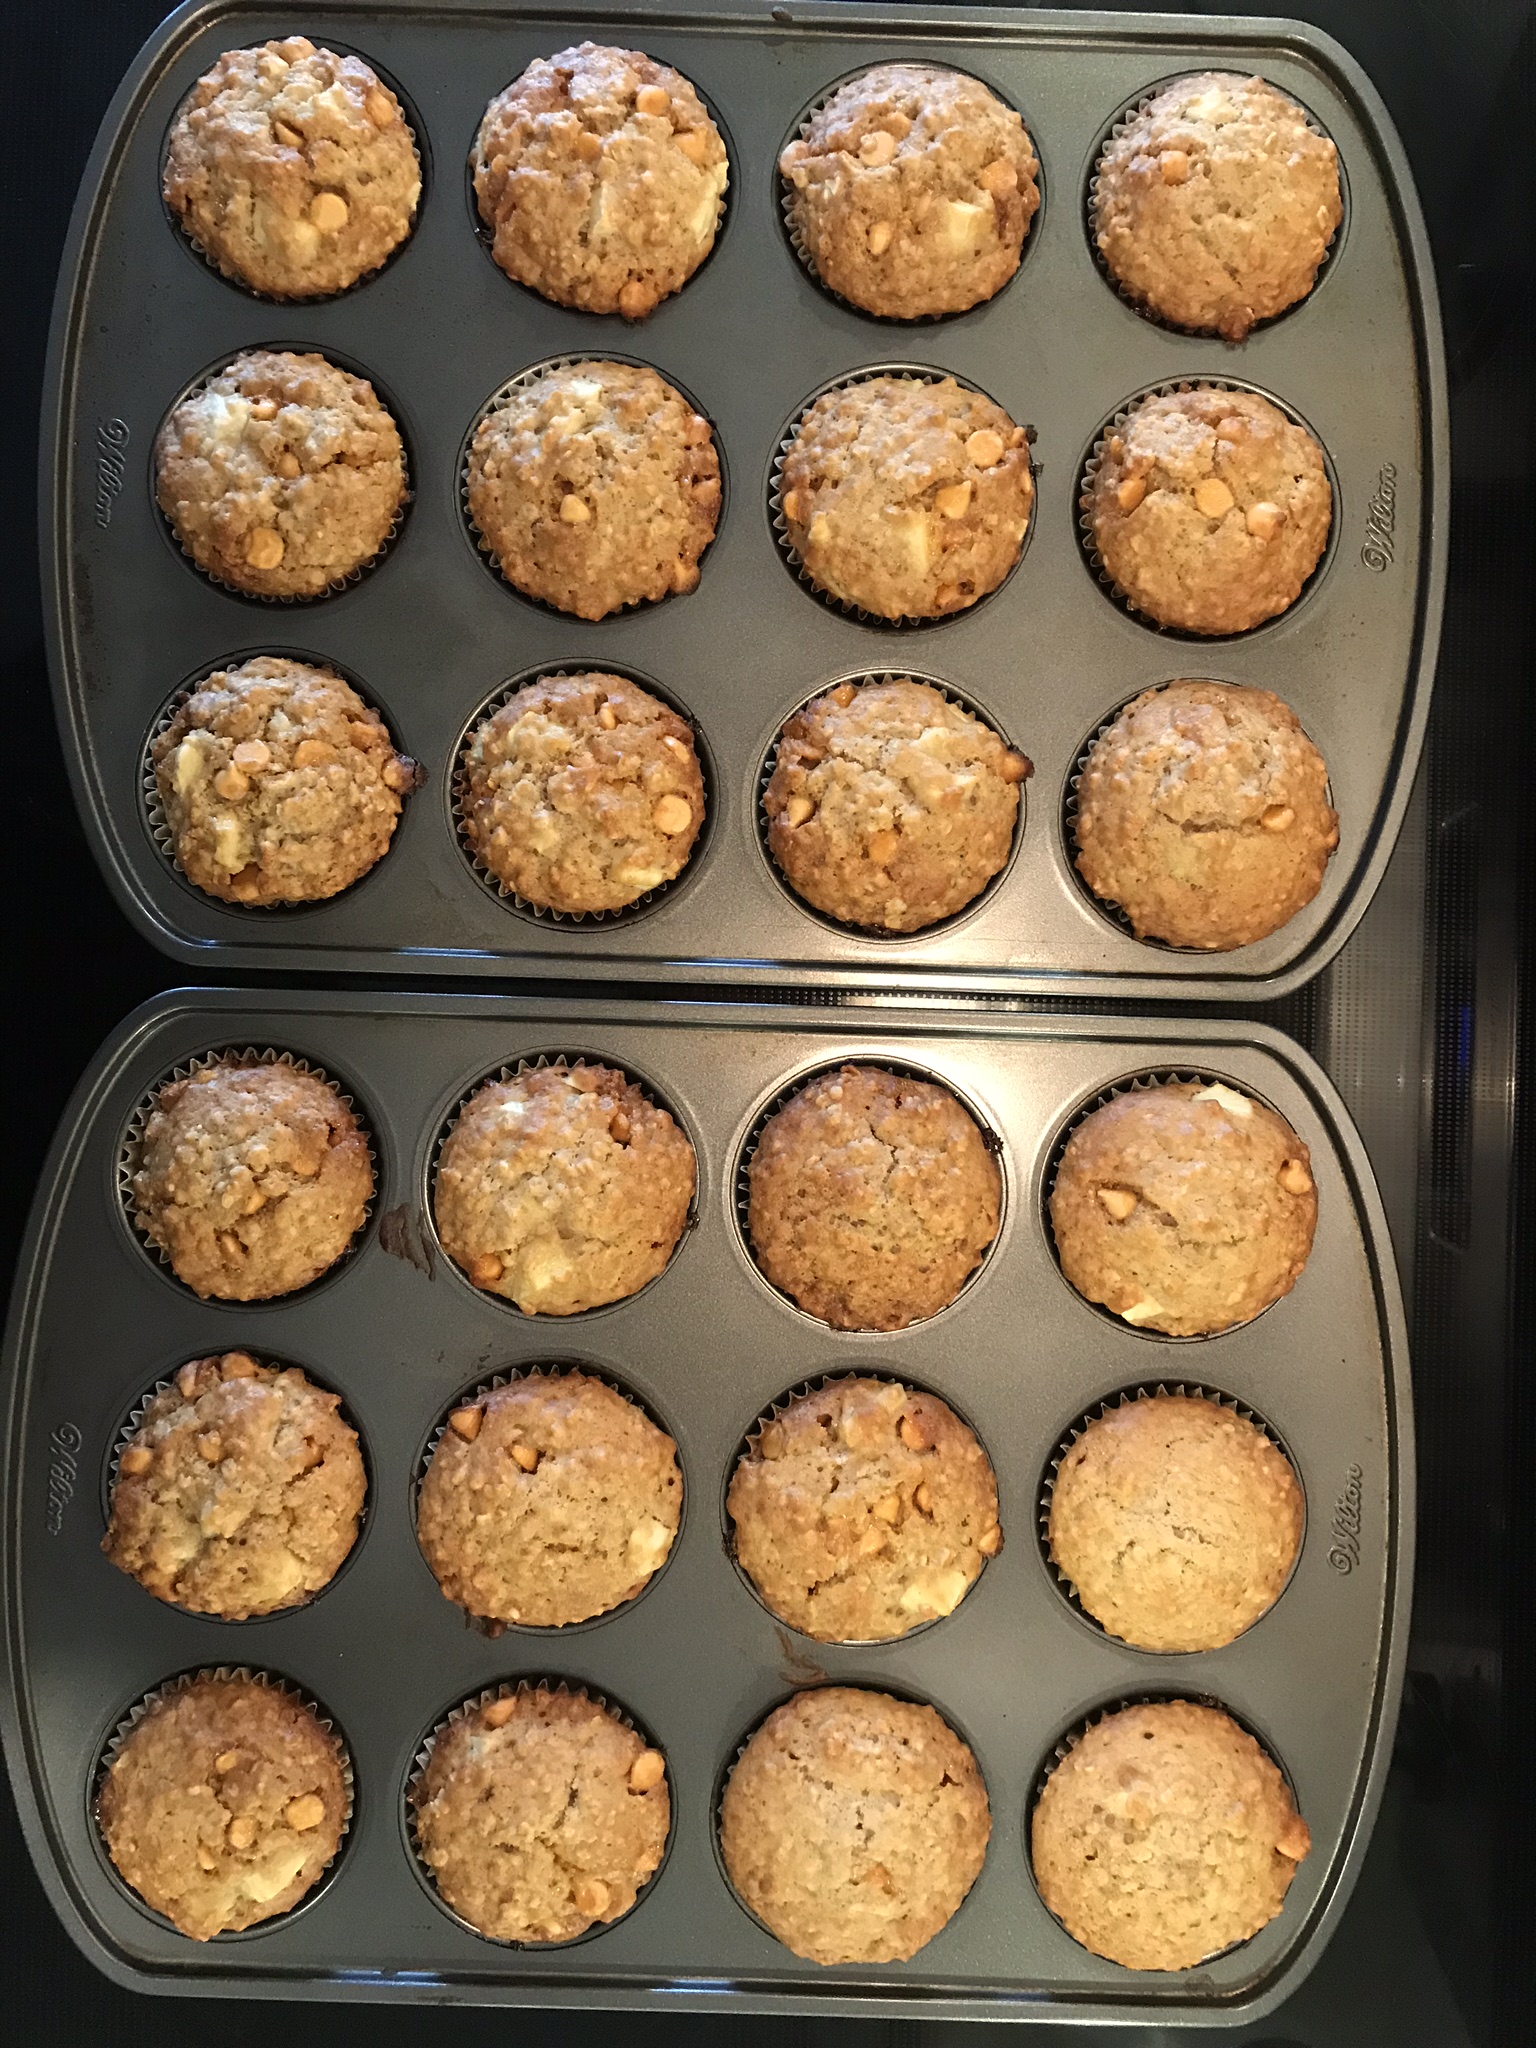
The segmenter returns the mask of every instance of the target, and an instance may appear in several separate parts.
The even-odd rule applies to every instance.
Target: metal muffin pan
[[[1446,544],[1446,400],[1434,281],[1405,159],[1374,88],[1336,42],[1299,22],[1051,11],[681,0],[666,11],[370,3],[296,13],[240,4],[180,10],[149,41],[109,112],[82,190],[60,285],[45,409],[42,510],[54,682],[78,797],[99,861],[137,927],[182,961],[311,970],[691,980],[1111,996],[1272,997],[1291,990],[1332,958],[1368,904],[1394,842],[1420,750],[1437,641]],[[1137,691],[1186,674],[1275,688],[1327,756],[1343,835],[1319,899],[1277,935],[1234,953],[1202,956],[1138,942],[1074,880],[1062,811],[1083,738]],[[714,253],[692,282],[637,327],[552,306],[502,276],[473,230],[461,168],[484,106],[531,58],[586,36],[641,47],[684,70],[716,108],[733,151],[728,213]],[[925,935],[885,940],[824,922],[778,881],[758,832],[758,774],[785,717],[821,686],[910,665],[972,701],[1036,763],[1027,823],[1013,869],[975,910]],[[715,425],[727,483],[725,513],[696,592],[589,624],[524,601],[487,568],[462,515],[457,464],[466,432],[491,393],[532,364],[575,353],[643,359],[697,398]],[[915,632],[841,616],[797,580],[774,536],[769,483],[780,434],[827,383],[893,361],[952,373],[990,393],[1036,432],[1037,498],[1025,559],[1003,588],[968,613]],[[407,97],[431,171],[414,234],[380,274],[331,302],[272,305],[222,279],[192,253],[160,202],[160,154],[180,97],[223,48],[297,30],[373,59]],[[1345,223],[1312,297],[1237,347],[1159,327],[1124,303],[1099,270],[1084,221],[1088,176],[1113,117],[1160,78],[1209,65],[1261,71],[1301,101],[1338,142],[1348,193]],[[152,836],[141,791],[144,742],[173,689],[214,667],[275,646],[336,662],[359,681],[429,777],[374,874],[328,904],[290,910],[223,907],[181,878]],[[937,322],[876,321],[818,287],[784,232],[776,156],[807,106],[843,75],[893,57],[953,63],[976,74],[1021,110],[1043,164],[1043,198],[1018,276],[989,305]],[[641,912],[610,920],[531,920],[484,888],[457,842],[450,805],[454,747],[469,717],[512,676],[543,667],[612,667],[654,680],[696,721],[715,764],[708,832],[686,877]],[[1316,428],[1338,485],[1328,564],[1288,615],[1245,636],[1201,642],[1152,630],[1095,581],[1078,530],[1081,468],[1104,421],[1150,386],[1223,379],[1269,392]],[[410,453],[413,505],[386,557],[350,589],[308,604],[256,603],[216,587],[182,556],[153,502],[149,451],[164,411],[187,385],[243,348],[275,342],[312,347],[369,373],[396,412]]]
[[[1231,2023],[1272,2008],[1294,1987],[1333,1927],[1359,1866],[1388,1761],[1405,1645],[1412,1544],[1412,1431],[1403,1314],[1382,1208],[1358,1135],[1311,1057],[1266,1025],[1162,1017],[913,1015],[907,1007],[764,1006],[501,996],[177,990],[130,1016],[98,1055],[69,1108],[36,1202],[9,1331],[4,1546],[6,1743],[31,1848],[56,1908],[91,1959],[122,1983],[162,1992],[865,2015]],[[973,1744],[989,1789],[995,1829],[983,1874],[950,1925],[909,1964],[823,1969],[796,1961],[741,1910],[716,1866],[712,1802],[739,1741],[780,1698],[824,1677],[931,1699]],[[1153,1693],[1215,1697],[1256,1731],[1290,1774],[1315,1841],[1280,1918],[1247,1945],[1189,1973],[1140,1976],[1089,1956],[1044,1911],[1023,1853],[1030,1792],[1061,1734],[1108,1704]],[[897,1644],[823,1647],[778,1625],[737,1576],[718,1508],[727,1471],[755,1418],[788,1388],[850,1370],[905,1376],[947,1398],[977,1431],[997,1469],[1006,1542],[955,1614]],[[1248,1327],[1174,1345],[1106,1320],[1075,1295],[1055,1265],[1042,1206],[1058,1132],[1085,1102],[1127,1075],[1172,1070],[1222,1076],[1277,1105],[1310,1144],[1321,1198],[1316,1246],[1296,1290]],[[496,1374],[554,1360],[587,1363],[631,1391],[675,1434],[685,1479],[684,1525],[669,1564],[641,1600],[575,1631],[478,1632],[439,1593],[413,1539],[412,1494],[421,1449],[453,1400]],[[462,1697],[519,1677],[560,1679],[621,1701],[668,1755],[676,1819],[668,1863],[624,1922],[565,1950],[512,1950],[478,1939],[433,1905],[412,1865],[401,1797],[423,1737]],[[953,1306],[903,1334],[839,1334],[811,1321],[761,1279],[744,1246],[736,1209],[736,1167],[762,1107],[795,1078],[845,1058],[885,1061],[949,1083],[1001,1138],[1006,1207],[997,1247]],[[365,1445],[372,1487],[363,1535],[344,1574],[302,1610],[241,1624],[195,1617],[157,1603],[101,1557],[102,1474],[131,1405],[186,1359],[233,1346],[301,1365],[338,1392]],[[1139,1654],[1083,1623],[1045,1562],[1036,1528],[1041,1485],[1065,1430],[1104,1397],[1163,1380],[1208,1387],[1262,1416],[1296,1459],[1309,1509],[1295,1577],[1273,1610],[1226,1650],[1185,1656]],[[178,1671],[236,1661],[272,1672],[325,1702],[355,1761],[358,1810],[335,1871],[312,1906],[236,1940],[188,1943],[134,1902],[104,1862],[87,1803],[102,1746],[131,1702]],[[437,1135],[469,1086],[517,1059],[562,1053],[601,1057],[644,1078],[682,1121],[698,1152],[698,1217],[665,1274],[631,1301],[572,1319],[527,1318],[470,1286],[436,1247],[427,1193]],[[381,1185],[364,1243],[334,1275],[289,1300],[241,1307],[200,1302],[149,1255],[125,1218],[116,1165],[137,1104],[164,1075],[210,1047],[288,1046],[352,1091],[375,1139]]]

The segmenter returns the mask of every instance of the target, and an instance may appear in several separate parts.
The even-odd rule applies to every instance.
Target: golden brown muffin
[[[1059,1462],[1049,1502],[1051,1560],[1071,1584],[1083,1608],[1110,1633],[1143,1650],[1180,1652],[1222,1648],[1267,1612],[1283,1590],[1300,1547],[1303,1519],[1302,1492],[1289,1461],[1258,1427],[1215,1401],[1162,1391],[1122,1402],[1092,1420]]]
[[[1085,1118],[1068,1139],[1050,1196],[1050,1216],[1063,1274],[1080,1293],[1136,1326],[1176,1336],[1208,1335],[1251,1319],[1290,1291],[1308,1261],[1316,1224],[1317,1197],[1308,1148],[1278,1113],[1222,1083],[1179,1082],[1123,1092]]]
[[[1031,1857],[1040,1896],[1073,1938],[1098,1955],[1135,1970],[1187,1969],[1256,1933],[1277,1915],[1311,1838],[1280,1772],[1258,1744],[1219,1709],[1175,1701],[1129,1707],[1108,1715],[1088,1730],[1051,1773],[1037,1801],[1031,1821]]]
[[[154,444],[158,503],[187,555],[211,577],[253,596],[310,599],[341,583],[376,557],[390,535],[407,494],[403,447],[395,422],[369,383],[338,368],[321,355],[258,349],[244,353],[173,408]]]
[[[305,300],[343,291],[379,266],[411,230],[421,187],[420,161],[398,100],[361,58],[337,55],[300,36],[224,53],[183,102],[171,130],[164,170],[164,197],[188,233],[224,275],[270,296]]]
[[[523,1685],[486,1702],[471,1701],[437,1734],[429,1761],[410,1792],[417,1845],[441,1896],[453,1912],[492,1940],[526,1943],[566,1942],[626,1914],[662,1859],[670,1824],[670,1794],[664,1758],[612,1712],[585,1696]]]
[[[898,1330],[937,1312],[956,1297],[996,1236],[1001,1212],[1001,1175],[985,1138],[966,1108],[944,1087],[868,1067],[847,1065],[812,1079],[768,1120],[750,1162],[748,1226],[754,1253],[765,1276],[809,1313],[840,1329]]]
[[[281,657],[259,656],[200,681],[150,750],[156,787],[177,865],[199,888],[223,901],[263,905],[331,898],[370,870],[388,849],[406,794],[416,786],[420,770],[396,749],[385,723],[346,682],[325,668]]]
[[[633,1403],[591,1375],[571,1371],[530,1374],[453,1409],[420,1485],[417,1538],[444,1595],[480,1618],[529,1626],[562,1626],[608,1611],[637,1596],[668,1556],[681,1519],[682,1481],[674,1443]]]
[[[512,390],[475,429],[468,465],[467,496],[473,523],[507,579],[524,595],[592,621],[624,607],[689,591],[699,583],[699,559],[714,537],[721,504],[720,465],[709,422],[650,368],[600,361],[551,368]]]
[[[1300,106],[1262,78],[1206,71],[1177,79],[1135,110],[1108,143],[1097,167],[1093,227],[1098,248],[1119,288],[1156,318],[1239,343],[1256,322],[1274,317],[1307,296],[1343,214],[1336,146],[1313,129]]]
[[[132,1188],[136,1219],[182,1281],[204,1299],[261,1300],[293,1292],[319,1277],[342,1256],[365,1221],[375,1182],[368,1138],[334,1086],[284,1060],[247,1064],[228,1058],[161,1087],[145,1126]]]
[[[1001,584],[1018,560],[1034,498],[1026,433],[995,402],[947,377],[935,383],[911,376],[880,376],[836,387],[813,402],[799,422],[783,460],[781,503],[788,544],[814,587],[840,602],[883,618],[938,617],[966,609]]]
[[[1205,681],[1177,681],[1136,697],[1095,741],[1079,782],[1074,830],[1078,870],[1096,895],[1120,906],[1137,934],[1183,948],[1225,950],[1251,944],[1277,931],[1317,896],[1338,838],[1338,819],[1327,798],[1328,768],[1289,707],[1267,691]]]
[[[532,1069],[482,1085],[468,1101],[443,1145],[434,1185],[434,1217],[445,1250],[475,1284],[516,1304],[526,1314],[567,1315],[626,1298],[664,1270],[686,1224],[695,1184],[694,1149],[670,1115],[618,1070],[579,1062]]]
[[[1269,401],[1254,393],[1200,387],[1142,399],[1108,436],[1088,485],[1085,501],[1092,535],[1109,577],[1129,604],[1159,624],[1205,636],[1241,633],[1283,612],[1295,601],[1323,555],[1332,519],[1331,490],[1321,450],[1311,435]]]
[[[291,1909],[311,1890],[333,1859],[346,1828],[350,1804],[349,1779],[338,1742],[307,1706],[260,1679],[204,1673],[166,1688],[128,1732],[99,1784],[96,1805],[98,1822],[114,1866],[137,1894],[190,1938],[201,1941],[255,1925]]]
[[[329,1584],[356,1540],[367,1487],[357,1436],[341,1417],[339,1396],[319,1390],[299,1369],[262,1366],[242,1351],[190,1361],[150,1400],[131,1438],[120,1452],[103,1552],[161,1601],[237,1621],[302,1604]]]
[[[876,315],[907,319],[961,311],[992,297],[1015,273],[1039,199],[1034,151],[1019,115],[966,73],[917,63],[874,65],[842,85],[812,115],[779,158],[793,235],[823,283],[860,308]]]
[[[730,173],[723,141],[695,87],[677,71],[641,53],[587,42],[535,62],[488,106],[472,158],[477,203],[498,263],[508,276],[561,305],[637,320],[686,283],[713,247]]]
[[[721,1803],[720,1842],[728,1874],[744,1903],[793,1954],[820,1964],[906,1961],[950,1921],[981,1871],[992,1826],[986,1788],[971,1750],[934,1709],[863,1689],[835,1686],[800,1693],[777,1709],[754,1732],[727,1780]]]
[[[460,812],[466,840],[475,857],[501,886],[537,906],[577,915],[617,911],[675,878],[686,865],[705,817],[704,787],[692,730],[687,721],[642,688],[609,672],[542,676],[520,689],[475,729],[465,754]]]
[[[791,1400],[756,1431],[735,1469],[727,1499],[738,1561],[774,1615],[808,1636],[825,1642],[890,1640],[954,1611],[1002,1543],[995,1476],[984,1449],[954,1411],[933,1395],[871,1379],[839,1379]]]

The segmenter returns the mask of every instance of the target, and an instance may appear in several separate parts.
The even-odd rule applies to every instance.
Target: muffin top
[[[406,794],[418,783],[418,766],[396,750],[386,724],[347,683],[327,669],[282,657],[259,656],[226,670],[217,670],[196,686],[151,747],[155,784],[177,864],[203,891],[230,903],[279,904],[327,899],[368,873],[388,848]]]
[[[1205,71],[1166,85],[1133,113],[1107,144],[1097,169],[1093,224],[1097,245],[1120,289],[1156,318],[1239,343],[1257,321],[1273,318],[1306,296],[1343,215],[1336,146],[1315,131],[1297,103],[1261,78]]]
[[[367,1485],[356,1435],[339,1414],[339,1397],[315,1387],[300,1369],[263,1366],[241,1351],[190,1361],[150,1400],[130,1440],[120,1452],[103,1550],[110,1560],[163,1602],[236,1621],[301,1604],[329,1583],[355,1543]]]
[[[754,1433],[733,1474],[726,1504],[734,1525],[736,1558],[777,1618],[820,1642],[889,1640],[953,1611],[1002,1543],[995,1478],[989,1460],[969,1428],[938,1397],[878,1380],[852,1378],[834,1381],[788,1402]]]
[[[396,424],[369,384],[314,354],[258,349],[239,354],[224,370],[178,403],[158,432],[155,449],[158,502],[184,550],[210,576],[250,595],[283,598],[316,597],[372,560],[386,542],[407,494],[403,448]]]
[[[1250,392],[1199,388],[1150,396],[1136,405],[1105,442],[1085,497],[1094,542],[1115,585],[1134,608],[1160,624],[1206,636],[1241,633],[1288,609],[1321,559],[1332,519],[1331,489],[1318,442],[1270,401]]]
[[[397,99],[361,58],[334,54],[301,36],[224,53],[184,100],[171,129],[164,170],[164,197],[188,233],[226,276],[270,296],[303,300],[343,291],[380,265],[410,231],[421,188],[419,155]]]
[[[316,1279],[340,1258],[364,1223],[375,1182],[368,1141],[354,1114],[331,1084],[285,1060],[247,1064],[229,1058],[161,1087],[146,1123],[132,1189],[137,1221],[164,1253],[177,1277],[204,1299],[259,1300],[289,1293]]]
[[[866,312],[887,317],[914,318],[962,311],[993,296],[1018,268],[1025,236],[1039,204],[1037,162],[1022,120],[978,80],[962,72],[917,63],[874,66],[837,88],[780,156],[792,231],[823,283]]]
[[[819,1964],[908,1960],[953,1917],[983,1867],[991,1825],[987,1792],[972,1752],[933,1708],[865,1690],[834,1685],[800,1693],[773,1712],[751,1737],[727,1780],[721,1803],[720,1840],[730,1879],[746,1905],[792,1953]]]
[[[704,819],[704,787],[691,726],[671,708],[633,683],[608,672],[543,676],[520,689],[476,728],[466,752],[460,808],[465,836],[476,858],[502,886],[533,904],[572,915],[618,910],[676,877],[686,865]]]
[[[670,1823],[670,1797],[664,1758],[612,1712],[583,1695],[523,1686],[484,1703],[472,1702],[436,1736],[429,1761],[411,1792],[417,1844],[443,1899],[456,1914],[493,1940],[526,1943],[565,1942],[627,1913],[662,1859]]]
[[[1001,584],[1018,559],[1034,496],[1026,435],[995,402],[947,377],[937,383],[909,376],[880,376],[834,388],[817,399],[801,417],[783,462],[781,504],[789,543],[813,585],[842,603],[885,618],[942,616],[965,609]]]
[[[926,683],[899,678],[864,684],[843,683],[796,712],[783,729],[764,799],[770,849],[792,888],[816,909],[845,922],[882,932],[916,932],[963,909],[1007,863],[1017,819],[1020,783],[1032,767],[987,725]]]
[[[1128,704],[1092,747],[1077,790],[1076,865],[1094,893],[1122,907],[1137,935],[1181,947],[1220,951],[1252,943],[1277,931],[1317,895],[1338,837],[1338,817],[1327,800],[1327,766],[1290,708],[1269,691],[1185,679],[1144,693]]]
[[[986,1139],[968,1112],[945,1087],[870,1067],[847,1065],[814,1078],[768,1120],[749,1164],[749,1229],[753,1250],[764,1275],[805,1310],[839,1329],[900,1330],[952,1302],[996,1236],[1001,1212],[1001,1176]]]
[[[1129,1707],[1104,1717],[1082,1736],[1048,1778],[1031,1817],[1031,1855],[1035,1878],[1046,1906],[1082,1946],[1129,1969],[1187,1969],[1256,1933],[1276,1915],[1311,1839],[1279,1771],[1259,1745],[1220,1709],[1175,1701]]]
[[[417,1537],[444,1595],[480,1618],[529,1626],[560,1626],[588,1619],[632,1599],[667,1558],[679,1525],[683,1488],[674,1443],[637,1406],[591,1375],[571,1371],[523,1377],[453,1409],[420,1486]]]
[[[638,52],[585,42],[533,63],[485,110],[472,159],[476,197],[497,263],[508,276],[561,305],[638,320],[686,283],[713,247],[730,173],[723,140],[695,88],[681,73]]]
[[[1122,1092],[1084,1119],[1066,1145],[1050,1198],[1051,1221],[1063,1273],[1078,1291],[1134,1325],[1177,1336],[1211,1334],[1250,1319],[1289,1292],[1306,1265],[1316,1225],[1317,1201],[1308,1148],[1280,1115],[1223,1083],[1178,1082]]]
[[[154,1701],[127,1734],[99,1785],[97,1818],[114,1866],[136,1893],[186,1935],[200,1941],[257,1924],[289,1910],[309,1892],[336,1854],[348,1819],[349,1793],[337,1742],[307,1706],[273,1685],[251,1678],[205,1674],[177,1684]]]
[[[1300,1546],[1303,1515],[1302,1494],[1289,1461],[1256,1425],[1210,1399],[1163,1392],[1122,1402],[1093,1420],[1059,1462],[1048,1516],[1051,1555],[1084,1607],[1108,1632],[1144,1650],[1180,1652],[1220,1648],[1253,1624],[1280,1596]]]
[[[699,583],[699,559],[714,536],[721,503],[720,465],[709,422],[651,368],[588,360],[548,370],[515,388],[476,428],[468,463],[468,501],[474,524],[508,580],[524,595],[593,621],[629,605],[692,590]]]
[[[696,1181],[693,1147],[671,1117],[620,1071],[579,1062],[531,1069],[482,1085],[465,1106],[443,1145],[434,1185],[434,1214],[444,1249],[476,1285],[515,1303],[525,1314],[569,1315],[632,1295],[664,1269],[685,1227]]]

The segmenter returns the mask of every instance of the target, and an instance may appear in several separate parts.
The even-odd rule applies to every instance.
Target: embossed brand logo
[[[46,1506],[46,1525],[50,1535],[58,1535],[62,1528],[64,1514],[74,1495],[78,1473],[77,1453],[82,1445],[82,1433],[73,1423],[65,1423],[56,1427],[50,1435]]]
[[[1336,1502],[1330,1529],[1332,1542],[1327,1554],[1329,1566],[1342,1575],[1350,1574],[1359,1564],[1362,1505],[1363,1471],[1357,1464],[1351,1464],[1347,1470],[1345,1485]]]
[[[1380,469],[1376,488],[1367,506],[1366,537],[1361,549],[1361,560],[1367,568],[1378,573],[1384,572],[1394,559],[1396,467],[1389,463]]]
[[[96,438],[95,524],[104,530],[110,523],[115,499],[123,487],[126,460],[124,452],[130,437],[130,430],[126,422],[115,416],[99,422]]]

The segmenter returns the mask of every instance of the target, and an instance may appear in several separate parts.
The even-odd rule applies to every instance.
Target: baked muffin
[[[421,189],[420,161],[398,100],[361,58],[334,54],[300,36],[224,53],[195,84],[172,124],[163,173],[164,197],[188,234],[225,276],[275,298],[306,299],[341,292],[378,267],[410,232]]]
[[[947,377],[935,383],[911,376],[880,376],[834,388],[817,399],[800,419],[782,465],[781,503],[788,544],[814,587],[843,604],[889,619],[941,617],[969,607],[1002,583],[1019,558],[1034,496],[1026,434],[995,402]]]
[[[477,860],[503,888],[540,907],[577,915],[619,910],[675,878],[687,864],[705,816],[704,787],[691,728],[686,720],[633,682],[606,672],[543,676],[519,690],[476,728],[464,755],[460,811],[466,841]]]
[[[487,107],[471,157],[477,201],[496,261],[509,277],[561,305],[638,321],[686,283],[713,248],[730,174],[723,139],[693,85],[677,71],[639,52],[585,42],[534,62]]]
[[[653,370],[635,365],[590,361],[548,370],[515,389],[478,424],[469,455],[467,488],[470,513],[484,544],[516,590],[565,612],[593,621],[628,606],[691,590],[699,583],[699,559],[714,537],[721,504],[720,463],[709,422]]]
[[[162,1086],[146,1122],[131,1185],[136,1219],[180,1279],[203,1299],[261,1300],[291,1293],[316,1279],[338,1261],[363,1225],[375,1187],[368,1138],[334,1086],[284,1060],[248,1064],[231,1057]]]
[[[453,1912],[492,1940],[525,1943],[566,1942],[626,1914],[662,1859],[670,1824],[670,1796],[664,1757],[610,1711],[585,1695],[523,1686],[486,1702],[471,1701],[436,1736],[429,1761],[411,1791],[416,1842],[441,1896]]]
[[[1308,1148],[1278,1113],[1221,1083],[1177,1082],[1123,1092],[1087,1116],[1068,1139],[1050,1196],[1052,1227],[1063,1273],[1080,1293],[1138,1327],[1176,1336],[1210,1335],[1256,1316],[1292,1289],[1310,1254],[1318,1211]]]
[[[1122,1402],[1092,1420],[1060,1461],[1051,1492],[1048,1527],[1051,1557],[1082,1605],[1109,1633],[1143,1650],[1181,1652],[1220,1648],[1240,1635],[1271,1607],[1285,1586],[1300,1545],[1304,1512],[1301,1490],[1289,1461],[1256,1425],[1210,1399],[1162,1391]]]
[[[1093,212],[1095,242],[1120,290],[1158,319],[1240,343],[1256,322],[1275,317],[1307,295],[1343,215],[1336,146],[1313,128],[1297,103],[1261,78],[1206,71],[1181,78],[1155,92],[1111,137],[1097,167]]]
[[[372,561],[389,537],[407,495],[403,447],[395,422],[369,383],[338,368],[321,355],[259,349],[239,354],[223,371],[178,403],[160,429],[155,443],[156,498],[185,552],[211,577],[250,595],[280,598],[314,598]]]
[[[681,1518],[682,1482],[674,1444],[635,1404],[589,1374],[570,1371],[523,1377],[453,1409],[418,1491],[417,1534],[423,1552],[445,1596],[481,1619],[539,1627],[565,1626],[608,1611],[635,1597],[668,1557]]]
[[[388,849],[405,797],[418,784],[418,765],[397,751],[385,723],[346,682],[325,668],[283,657],[260,656],[205,677],[183,702],[151,748],[155,787],[177,865],[199,888],[225,902],[264,905],[329,899],[367,873]]]
[[[772,1713],[751,1736],[726,1783],[721,1803],[720,1840],[728,1875],[744,1903],[794,1955],[822,1964],[906,1961],[951,1920],[982,1869],[991,1827],[987,1792],[973,1753],[934,1709],[867,1690],[837,1686],[801,1692]]]
[[[1280,1772],[1258,1744],[1222,1711],[1182,1700],[1134,1706],[1109,1714],[1086,1732],[1051,1773],[1037,1801],[1031,1821],[1031,1860],[1042,1899],[1072,1937],[1094,1953],[1134,1970],[1187,1969],[1256,1933],[1277,1915],[1311,1838]]]
[[[1093,541],[1116,588],[1133,607],[1159,624],[1204,636],[1242,633],[1285,611],[1295,601],[1323,555],[1332,517],[1331,490],[1320,447],[1306,430],[1256,393],[1202,387],[1147,397],[1109,434],[1090,477],[1084,501]]]
[[[881,316],[908,319],[962,311],[992,297],[1015,273],[1039,199],[1035,153],[1021,119],[978,80],[962,72],[928,64],[875,65],[842,85],[816,110],[779,158],[792,234],[823,283],[862,310]]]
[[[349,1777],[338,1742],[310,1709],[291,1695],[260,1679],[203,1673],[164,1689],[124,1737],[97,1790],[96,1814],[111,1860],[127,1884],[149,1905],[195,1941],[250,1927],[292,1909],[311,1890],[336,1855],[350,1812]]]
[[[1122,907],[1136,935],[1195,950],[1229,950],[1271,936],[1316,897],[1339,836],[1337,815],[1327,800],[1327,766],[1289,707],[1268,691],[1187,679],[1145,692],[1129,703],[1094,743],[1079,782],[1074,830],[1077,868],[1096,895]]]
[[[900,678],[861,685],[843,683],[796,712],[783,729],[764,799],[770,850],[791,886],[813,907],[844,922],[881,932],[915,932],[958,912],[981,892],[1008,860],[1018,815],[1020,782],[1033,771],[1025,756],[1008,748],[992,729],[926,683]]]
[[[579,1062],[525,1070],[506,1080],[486,1081],[468,1101],[443,1145],[434,1185],[434,1216],[444,1249],[475,1285],[516,1304],[525,1314],[570,1315],[628,1297],[664,1270],[686,1225],[695,1185],[694,1149],[671,1116],[617,1069]]]
[[[131,1438],[119,1454],[103,1551],[112,1562],[169,1605],[238,1621],[302,1604],[329,1584],[356,1541],[367,1486],[357,1436],[339,1414],[340,1398],[313,1385],[301,1370],[261,1365],[242,1351],[190,1361],[150,1400]]]
[[[995,1476],[985,1452],[968,1427],[938,1397],[871,1378],[838,1379],[789,1401],[755,1432],[735,1469],[727,1497],[738,1561],[774,1615],[802,1633],[825,1643],[891,1640],[953,1611],[1002,1544]]]
[[[838,1328],[895,1331],[936,1313],[956,1297],[998,1233],[1002,1179],[987,1140],[969,1113],[946,1088],[872,1067],[846,1065],[813,1078],[766,1122],[748,1166],[750,1239],[762,1273],[807,1312]]]

